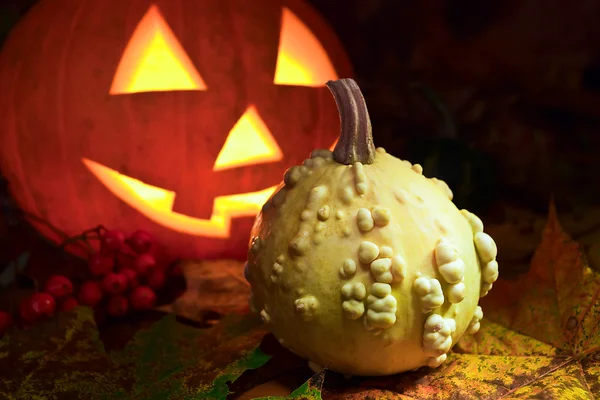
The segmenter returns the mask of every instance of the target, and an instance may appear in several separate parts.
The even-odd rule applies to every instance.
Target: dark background
[[[444,178],[454,191],[456,204],[479,214],[499,246],[499,260],[503,272],[517,271],[527,265],[540,234],[552,195],[566,229],[583,244],[593,266],[600,265],[600,170],[598,158],[600,146],[600,2],[591,1],[475,0],[310,0],[336,31],[352,61],[357,78],[369,106],[376,144],[399,157],[423,164],[426,175]],[[0,41],[4,40],[10,29],[35,1],[31,0],[0,0]],[[1,251],[0,268],[11,255]]]

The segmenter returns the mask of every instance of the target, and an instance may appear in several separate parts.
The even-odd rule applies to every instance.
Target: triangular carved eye
[[[156,5],[152,5],[138,24],[125,49],[119,64],[110,89],[110,94],[119,94],[160,91],[199,90],[207,90],[206,84],[193,64]]]
[[[301,20],[287,8],[283,8],[280,38],[276,70],[274,80],[274,84],[317,87],[324,86],[328,80],[337,80],[338,76],[328,55],[323,46],[317,38]]]
[[[280,148],[264,122],[260,117],[255,107],[251,105],[233,127],[228,136],[223,147],[220,152],[213,167],[213,171],[218,171],[248,165],[279,161],[283,158],[283,154]]]

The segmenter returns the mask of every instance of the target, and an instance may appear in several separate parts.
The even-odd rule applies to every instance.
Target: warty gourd
[[[448,352],[465,332],[477,333],[483,314],[478,302],[491,288],[498,276],[497,249],[493,239],[484,232],[481,219],[466,210],[459,210],[452,201],[452,192],[443,181],[423,176],[421,166],[392,156],[383,149],[374,147],[368,111],[358,85],[351,78],[327,82],[340,111],[341,134],[334,151],[316,149],[302,164],[288,169],[277,191],[264,205],[253,226],[245,273],[252,289],[251,308],[260,313],[262,320],[284,347],[307,359],[312,369],[324,367],[349,375],[388,375],[427,366],[436,368],[446,360]]]

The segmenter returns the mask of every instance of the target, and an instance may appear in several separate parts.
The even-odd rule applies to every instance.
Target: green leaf
[[[326,369],[323,369],[312,376],[312,377],[286,397],[272,396],[263,397],[254,400],[322,400],[321,392],[322,390],[325,377]]]
[[[133,384],[130,394],[130,398],[163,399],[184,394],[185,390],[181,382],[169,379],[170,376],[195,364],[203,356],[202,340],[205,335],[204,331],[177,322],[175,315],[169,315],[154,324],[151,328],[138,332],[126,347],[121,352],[112,352],[110,356],[113,362],[123,370],[130,371]]]
[[[4,270],[0,274],[0,288],[5,288],[11,285],[15,280],[18,274],[24,270],[27,265],[30,256],[30,252],[23,252],[19,257],[8,264]]]
[[[265,364],[270,358],[270,356],[264,353],[256,346],[251,351],[247,352],[239,359],[231,363],[226,367],[217,373],[217,375],[212,384],[207,388],[197,393],[196,399],[224,399],[231,393],[227,384],[229,382],[233,382],[243,374],[246,370],[258,368]]]
[[[191,368],[174,378],[183,380],[189,389],[187,399],[224,399],[230,393],[228,383],[233,382],[247,370],[257,368],[263,365],[269,360],[270,356],[262,352],[259,346],[266,333],[260,319],[255,315],[241,315],[232,314],[227,316],[216,326],[212,329],[205,343],[205,348],[210,350],[205,352],[202,362],[197,363]]]
[[[129,398],[134,399],[224,399],[229,393],[228,382],[233,382],[246,370],[260,367],[268,361],[270,357],[257,348],[266,332],[261,329],[260,320],[255,316],[229,315],[216,326],[205,332],[178,323],[175,316],[169,315],[148,329],[137,333],[125,350],[111,354],[113,361],[133,376],[133,386]]]

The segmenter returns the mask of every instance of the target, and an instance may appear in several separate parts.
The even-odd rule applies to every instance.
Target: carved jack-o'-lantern
[[[314,147],[331,148],[340,129],[335,103],[324,85],[327,80],[351,75],[349,63],[333,32],[313,10],[297,0],[105,0],[99,1],[41,0],[10,34],[0,57],[0,169],[9,182],[13,196],[21,207],[40,216],[71,235],[100,223],[125,230],[142,229],[150,231],[175,255],[185,257],[244,257],[253,218],[270,195],[287,167],[299,163]],[[52,232],[38,226],[50,238],[57,239]]]

